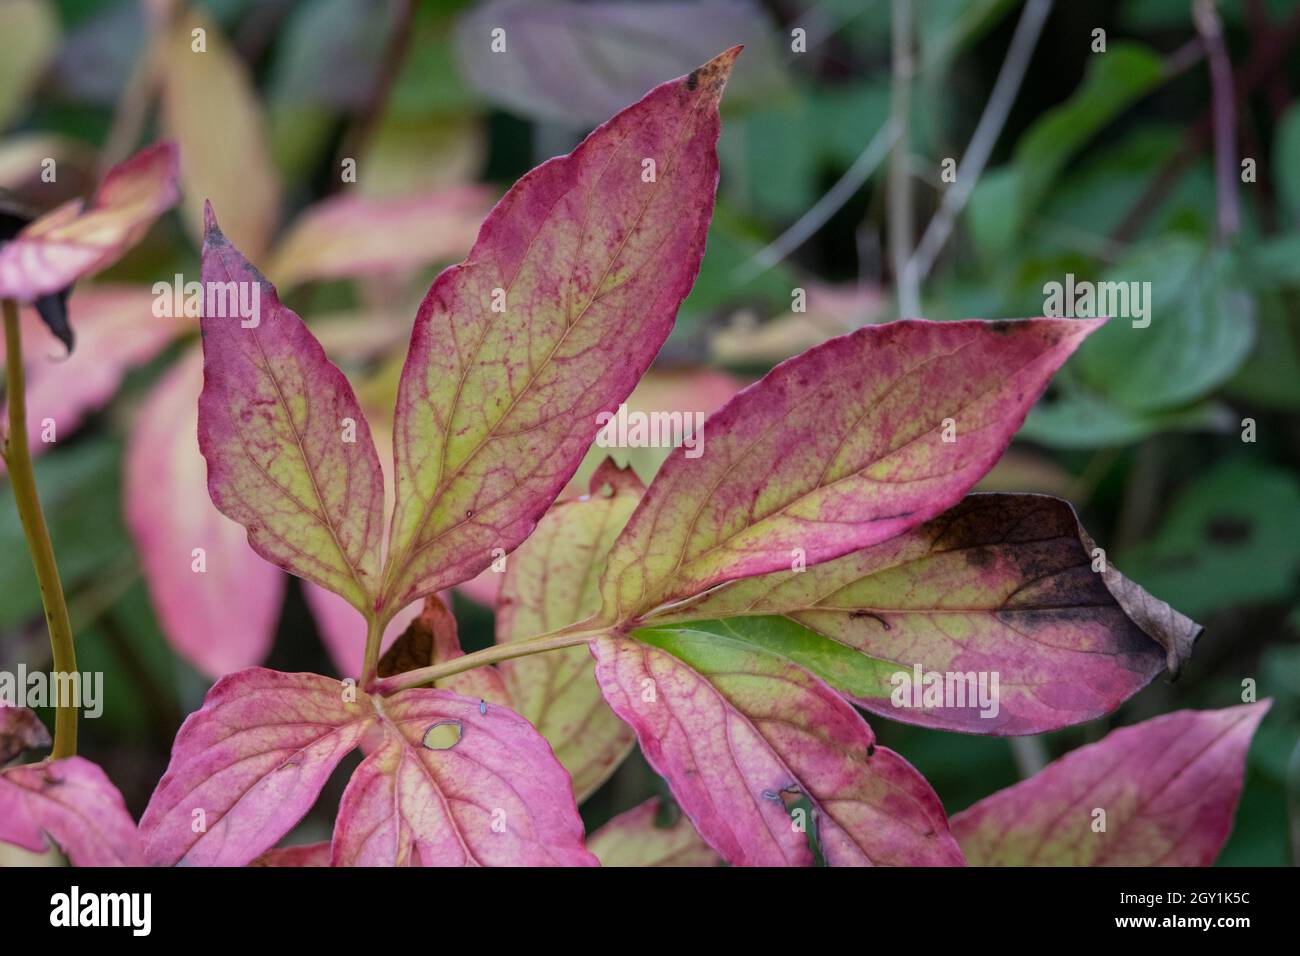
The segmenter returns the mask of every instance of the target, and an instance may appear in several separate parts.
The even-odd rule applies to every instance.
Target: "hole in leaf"
[[[425,747],[432,750],[447,750],[452,748],[460,741],[462,734],[462,726],[459,720],[438,721],[425,732],[422,742]]]

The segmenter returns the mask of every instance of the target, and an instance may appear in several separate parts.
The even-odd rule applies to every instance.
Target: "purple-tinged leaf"
[[[972,865],[1061,866],[1210,866],[1229,835],[1242,784],[1247,750],[1255,730],[1271,704],[1265,701],[1216,711],[1179,711],[1113,731],[1099,742],[1072,751],[1027,780],[991,795],[953,818],[953,830]]]
[[[832,340],[776,367],[762,380],[739,394],[706,422],[703,454],[691,459],[681,447],[669,456],[611,553],[602,584],[604,621],[625,621],[728,580],[818,563],[885,541],[941,513],[956,502],[997,460],[1052,374],[1099,322],[1090,320],[1032,319],[1000,322],[910,320],[871,326]]]
[[[97,765],[77,755],[69,758],[11,767],[0,772],[0,842],[12,844],[32,853],[43,853],[51,848],[51,840],[75,866],[141,866],[143,862],[138,832],[118,790]]]
[[[632,101],[659,78],[684,72],[722,47],[741,43],[749,51],[737,70],[734,83],[741,102],[766,103],[786,92],[788,83],[771,18],[756,0],[669,0],[652,4],[631,0],[493,0],[465,11],[454,34],[457,59],[467,81],[487,98],[532,119],[584,128],[594,125]],[[498,56],[491,52],[497,27],[508,36],[509,56]]]
[[[523,718],[501,706],[488,706],[446,690],[411,689],[383,700],[383,740],[358,767],[342,797],[333,842],[332,865],[437,866],[482,865],[595,865],[598,861],[583,848],[583,828],[573,800],[569,779],[544,740]]]
[[[702,839],[685,816],[679,813],[671,823],[660,825],[658,821],[664,804],[657,796],[613,818],[588,837],[587,845],[605,867],[637,867],[654,866],[677,867],[707,867],[721,865],[723,861]]]
[[[660,348],[699,269],[717,182],[718,101],[739,49],[732,49],[681,79],[663,84],[591,134],[572,154],[545,163],[518,181],[487,218],[468,260],[441,273],[420,307],[401,379],[395,417],[396,500],[382,600],[387,612],[474,576],[492,561],[494,549],[510,552],[528,535],[572,474],[599,430],[597,416],[624,400]]]
[[[188,717],[176,737],[168,769],[151,798],[140,824],[147,859],[151,865],[246,865],[279,841],[309,810],[329,776],[343,756],[357,746],[375,714],[365,695],[335,680],[311,674],[286,674],[254,667],[221,679],[209,692],[201,709]]]
[[[218,512],[206,491],[206,467],[197,443],[198,399],[202,386],[202,357],[197,347],[183,355],[146,396],[137,413],[127,446],[124,478],[125,516],[141,560],[143,573],[162,631],[175,650],[204,674],[215,678],[261,663],[269,652],[283,601],[285,576],[250,549],[244,529]]]
[[[598,580],[606,553],[645,490],[632,470],[621,470],[608,458],[592,476],[589,497],[557,503],[543,518],[535,532],[509,557],[497,609],[496,643],[508,643],[542,635],[585,619],[599,608]],[[500,668],[516,709],[544,735],[573,777],[575,796],[580,803],[612,774],[635,742],[630,729],[611,712],[595,682],[591,655],[585,645],[501,662]]]
[[[177,150],[173,143],[160,143],[144,150],[109,171],[100,184],[87,210],[79,201],[71,201],[42,216],[22,229],[11,241],[0,243],[0,297],[28,302],[68,287],[80,277],[98,272],[119,258],[142,237],[154,220],[178,200]]]
[[[597,680],[614,711],[634,728],[650,766],[667,779],[674,797],[706,841],[732,865],[810,865],[814,858],[808,835],[813,832],[829,865],[961,865],[962,858],[936,794],[914,768],[892,751],[876,745],[870,728],[852,706],[822,681],[780,655],[718,637],[664,628],[636,632],[639,639],[604,637],[592,641]],[[812,805],[811,818],[792,804],[803,797]]]
[[[369,426],[350,385],[299,318],[280,304],[275,290],[222,235],[210,210],[203,254],[203,284],[209,299],[215,287],[225,287],[227,316],[205,314],[202,320],[205,379],[199,402],[199,444],[208,464],[208,490],[221,513],[245,526],[251,547],[268,561],[339,594],[364,614],[373,613],[378,588],[383,530],[384,482]],[[235,309],[229,306],[236,295],[247,308]]]
[[[934,519],[895,538],[798,572],[787,570],[730,582],[649,621],[705,621],[724,618],[728,636],[769,643],[790,653],[798,646],[797,660],[870,711],[905,722],[965,732],[1002,735],[1040,733],[1089,720],[1112,711],[1165,669],[1167,647],[1180,664],[1201,628],[1127,581],[1108,565],[1095,571],[1093,545],[1066,501],[1039,495],[976,494]],[[845,647],[828,646],[811,635],[772,634],[760,615],[783,615]],[[957,700],[927,695],[926,687],[946,685],[963,691]],[[845,655],[844,647],[862,652],[861,661]],[[682,626],[714,629],[713,623]]]

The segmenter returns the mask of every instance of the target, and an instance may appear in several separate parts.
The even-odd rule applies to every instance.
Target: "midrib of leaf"
[[[473,361],[467,362],[457,387],[444,438],[444,453],[439,463],[439,477],[412,534],[406,553],[399,562],[392,561],[393,573],[385,577],[384,598],[388,598],[387,590],[405,576],[416,556],[434,545],[446,535],[461,527],[468,519],[462,518],[427,541],[420,543],[420,538],[441,497],[438,491],[456,480],[496,434],[497,430],[509,417],[518,403],[548,366],[573,329],[580,323],[594,303],[604,294],[600,290],[613,267],[618,261],[629,239],[640,227],[646,212],[670,173],[674,172],[687,127],[693,128],[698,110],[692,109],[688,118],[683,120],[670,156],[670,165],[657,180],[615,253],[611,256],[599,281],[593,284],[592,293],[582,311],[571,320],[566,320],[566,328],[499,418],[488,429],[444,483],[441,472],[445,466],[451,431],[450,424],[464,390],[464,383]],[[506,288],[507,299],[523,268],[523,264],[531,254],[536,241],[554,209],[568,192],[556,199],[535,232],[515,274]],[[629,133],[616,146],[593,187],[598,186],[614,157],[628,139]],[[487,327],[475,347],[474,357],[481,349],[488,332]],[[488,504],[482,511],[495,505],[495,501]]]

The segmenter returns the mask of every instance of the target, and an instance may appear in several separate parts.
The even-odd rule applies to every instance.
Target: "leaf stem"
[[[6,381],[9,427],[4,453],[16,504],[38,582],[50,637],[54,672],[73,675],[77,669],[70,619],[46,523],[38,496],[30,454],[26,422],[25,381],[19,312],[14,300],[5,299],[3,303],[6,356]],[[59,759],[75,755],[77,747],[77,701],[58,700],[51,759]]]
[[[380,679],[363,681],[363,685],[368,693],[387,696],[404,689],[428,683],[482,666],[505,660],[581,645],[600,635],[610,632],[612,628],[608,626],[590,629],[564,629],[523,641],[496,645],[447,661]]]
[[[376,677],[378,668],[383,630],[387,626],[381,623],[381,617],[377,615],[367,615],[367,631],[363,669],[361,685],[366,686]]]

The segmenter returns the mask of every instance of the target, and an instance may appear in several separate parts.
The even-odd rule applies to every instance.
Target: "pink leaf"
[[[671,824],[660,826],[657,820],[664,804],[656,796],[612,819],[588,837],[588,847],[605,867],[640,867],[644,866],[705,867],[721,865],[723,861],[702,839],[685,816],[679,814]]]
[[[490,193],[480,186],[457,186],[412,196],[381,200],[354,194],[337,195],[312,206],[295,222],[278,246],[268,272],[281,288],[289,288],[305,281],[396,273],[463,256],[468,251],[490,206]]]
[[[1265,701],[1216,711],[1179,711],[1114,731],[1099,742],[1072,751],[1027,780],[995,793],[953,818],[953,829],[972,865],[1135,866],[1210,866],[1229,835],[1242,783],[1246,755],[1253,733],[1272,702]]]
[[[189,329],[186,322],[152,316],[153,297],[148,288],[124,285],[98,285],[80,289],[68,302],[70,325],[76,330],[81,348],[66,356],[62,345],[57,345],[33,309],[25,308],[21,314],[27,385],[27,422],[32,454],[41,454],[53,443],[43,440],[45,420],[54,422],[56,442],[72,434],[87,414],[97,411],[113,398],[128,371],[151,360],[175,337]],[[5,347],[0,342],[0,359]]]
[[[114,262],[142,237],[155,218],[177,202],[177,150],[173,143],[161,143],[144,150],[107,172],[88,208],[83,211],[78,200],[63,205],[25,226],[12,241],[0,243],[0,297],[28,302],[71,285],[77,278],[97,272]]]
[[[591,134],[573,153],[535,168],[511,189],[487,218],[467,261],[440,274],[419,309],[399,389],[395,418],[396,498],[383,600],[389,610],[474,576],[490,562],[495,548],[508,553],[524,539],[572,474],[598,431],[597,414],[612,410],[627,396],[664,341],[699,268],[717,183],[718,103],[738,47],[682,78],[662,85]]]
[[[366,615],[375,609],[383,530],[384,482],[368,425],[352,389],[298,316],[281,305],[274,289],[224,237],[210,214],[203,256],[203,285],[209,296],[215,286],[247,297],[253,317],[206,315],[202,318],[205,382],[199,401],[199,445],[208,463],[208,489],[218,509],[247,528],[250,546],[268,561],[338,593]]]
[[[351,779],[341,802],[333,843],[332,865],[596,865],[596,859],[583,848],[583,830],[568,778],[543,738],[522,717],[500,706],[488,706],[445,690],[413,689],[383,700],[385,735],[382,744],[364,760]]]
[[[605,621],[627,620],[725,581],[790,568],[799,560],[810,566],[891,538],[951,507],[996,462],[1051,375],[1099,321],[1034,319],[1009,322],[931,322],[912,320],[867,327],[828,342],[782,364],[731,401],[705,423],[703,455],[689,459],[681,447],[670,455],[611,553],[602,584]]]
[[[138,834],[121,796],[100,767],[82,757],[73,757],[18,766],[0,771],[0,840],[37,854],[48,850],[51,839],[75,866],[141,866],[143,862]]]
[[[283,599],[285,576],[250,549],[243,529],[216,510],[205,488],[206,467],[197,443],[198,399],[202,386],[202,364],[199,349],[192,349],[158,382],[139,408],[128,441],[125,468],[125,512],[161,629],[174,648],[203,673],[215,678],[262,662],[270,650]]]
[[[789,570],[733,581],[648,620],[684,622],[723,618],[736,637],[764,637],[757,615],[784,615],[844,648],[801,634],[805,665],[872,712],[906,722],[973,733],[1028,735],[1076,724],[1111,712],[1165,669],[1167,647],[1181,664],[1201,627],[1123,579],[1111,566],[1101,573],[1093,571],[1093,544],[1066,501],[1038,495],[976,494],[931,521],[890,540],[795,573]],[[964,680],[962,699],[926,703],[916,674]],[[847,647],[863,653],[857,660],[844,653]],[[973,680],[987,692],[982,699]]]
[[[647,641],[605,636],[592,641],[597,681],[614,711],[635,729],[649,764],[669,782],[675,799],[707,842],[732,865],[811,865],[808,832],[814,830],[829,865],[961,865],[962,859],[938,799],[923,777],[898,755],[874,744],[874,735],[858,713],[822,681],[777,654],[739,645],[723,638],[660,630],[636,632]],[[811,803],[813,819],[801,828],[787,805],[802,796]]]
[[[337,681],[311,674],[287,674],[252,667],[221,679],[209,692],[201,709],[188,717],[176,737],[168,769],[151,798],[140,824],[147,860],[154,865],[245,865],[276,844],[308,811],[337,763],[357,745],[375,715],[365,696]]]

